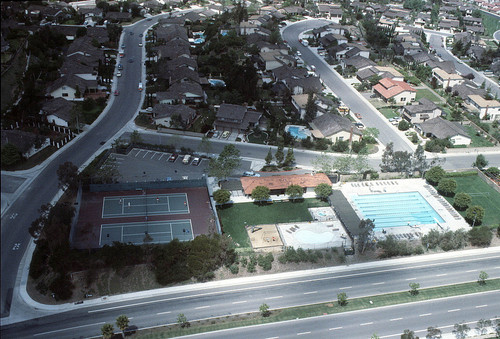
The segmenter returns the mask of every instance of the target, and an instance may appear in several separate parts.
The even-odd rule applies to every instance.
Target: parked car
[[[123,49],[125,49],[125,44],[122,44],[121,47]]]
[[[119,95],[119,91],[117,90],[115,90],[114,93],[115,96],[118,96]]]
[[[139,82],[138,89],[140,91],[142,91],[143,90],[143,86],[142,82]]]
[[[248,177],[260,177],[260,174],[258,173],[253,172],[255,171],[245,171],[243,174],[243,176]]]
[[[221,138],[225,139],[229,137],[231,133],[230,131],[224,131],[221,137]]]
[[[364,129],[365,127],[363,124],[358,122],[358,123],[353,124],[359,129]]]
[[[168,159],[169,162],[175,162],[176,158],[177,160],[178,155],[174,153],[175,154],[171,154],[171,155]]]
[[[140,35],[139,33],[139,37],[143,37],[143,36],[142,32]]]
[[[142,41],[140,44],[139,42],[139,47],[143,47]]]
[[[200,163],[200,159],[199,157],[195,157],[192,162],[191,165],[196,166],[198,166]]]
[[[192,156],[188,154],[186,155],[185,155],[182,161],[182,163],[187,165],[188,164],[189,164],[191,157]]]
[[[355,118],[362,119],[362,117],[360,113],[355,113],[353,114],[357,117]]]
[[[121,77],[122,74],[119,70],[116,75],[117,77]]]
[[[118,70],[123,70],[123,65],[122,64],[118,64]]]

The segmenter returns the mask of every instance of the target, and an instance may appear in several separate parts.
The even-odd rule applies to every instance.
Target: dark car
[[[178,155],[176,154],[172,154],[168,159],[169,162],[175,162],[176,158],[177,160]]]
[[[132,59],[131,57],[128,61],[129,63],[133,63],[134,61],[133,57]]]
[[[114,93],[115,96],[118,96],[119,95],[119,91],[117,90],[115,90]]]
[[[131,31],[130,34],[131,35],[135,34]]]
[[[142,32],[140,35],[139,33],[139,37],[143,37],[143,36]]]

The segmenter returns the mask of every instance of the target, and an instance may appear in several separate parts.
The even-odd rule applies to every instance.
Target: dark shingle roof
[[[441,117],[430,119],[424,122],[416,124],[420,127],[425,134],[430,134],[437,138],[442,139],[459,135],[469,138],[468,134],[457,124],[447,120],[442,119]]]
[[[352,127],[354,134],[361,135],[362,133],[354,126],[352,124],[350,120],[341,116],[333,114],[328,113],[320,116],[314,119],[310,124],[312,128],[320,131],[323,136],[329,137],[341,131],[350,132]]]

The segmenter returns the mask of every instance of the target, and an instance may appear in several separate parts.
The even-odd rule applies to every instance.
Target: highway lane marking
[[[157,313],[157,315],[170,314],[171,312],[172,311],[167,311],[165,312],[161,312]]]
[[[460,311],[462,309],[453,309],[451,310],[446,311],[448,312],[448,313]]]
[[[464,271],[467,273],[475,272],[479,270],[475,269],[472,269],[474,270],[470,270]]]
[[[207,305],[208,306],[203,306],[197,307],[194,309],[203,309],[211,307]]]
[[[486,304],[482,305],[475,306],[475,308],[481,308],[489,306]]]
[[[402,318],[392,318],[394,319],[390,319],[390,321],[396,321],[404,319]]]
[[[307,332],[303,332],[297,333],[297,336],[309,334],[311,334],[311,332],[309,331]]]
[[[269,337],[265,339],[276,339],[280,338],[277,336],[275,337]]]
[[[332,330],[336,330],[344,328],[342,327],[337,327],[333,328],[328,329],[331,331]]]
[[[222,291],[209,292],[175,297],[128,304],[127,305],[115,306],[101,309],[88,311],[88,313],[104,312],[105,311],[151,304],[155,303],[172,301],[176,300],[201,297],[206,296],[210,296],[222,294],[240,292],[259,289],[262,287],[260,286],[251,286],[248,287],[233,289]],[[267,288],[274,287],[291,285],[314,282],[343,278],[359,276],[397,271],[420,268],[423,267],[427,268],[433,266],[443,265],[442,263],[434,263],[436,264],[431,264],[408,267],[401,267],[369,272],[364,272],[325,277],[323,278],[307,279],[274,284],[270,284],[266,285]],[[480,260],[484,258],[473,258],[469,259],[459,260],[445,263],[444,265],[453,264]],[[500,256],[486,257],[485,259],[491,259],[500,258]]]
[[[407,280],[405,281],[416,280],[416,278],[415,278],[409,278],[404,280]]]
[[[377,283],[372,283],[373,286],[377,285],[381,285],[386,283],[384,282],[379,282]]]
[[[350,289],[353,287],[351,286],[349,286],[347,287],[338,288],[341,290],[346,289]]]
[[[53,333],[66,331],[68,330],[72,330],[84,327],[93,326],[104,324],[106,323],[104,322],[98,322],[100,323],[89,324],[72,327],[68,328],[55,330],[51,331],[34,334],[33,336],[40,336]]]
[[[248,301],[237,301],[235,302],[231,303],[233,304],[238,304],[245,303]]]
[[[435,276],[438,277],[449,275],[445,273],[446,274],[439,274]]]
[[[360,326],[364,326],[371,325],[374,323],[372,322],[367,322],[369,323],[364,323],[360,324]]]
[[[264,299],[267,300],[276,299],[283,298],[283,296],[273,296],[275,297],[270,297]]]
[[[315,294],[319,292],[317,291],[313,291],[309,292],[305,292],[302,294],[306,295],[311,294]]]
[[[432,313],[426,313],[424,314],[420,314],[419,317],[423,317],[432,315]]]

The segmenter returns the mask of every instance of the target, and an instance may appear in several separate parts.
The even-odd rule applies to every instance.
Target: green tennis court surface
[[[178,193],[176,194],[166,194],[125,196],[104,197],[103,205],[102,218],[109,218],[135,216],[162,215],[171,214],[185,214],[189,213],[189,206],[187,196],[185,193]]]
[[[125,223],[121,223],[101,225],[100,238],[99,243],[100,247],[107,245],[111,245],[116,241],[124,243],[141,244],[145,243],[146,234],[148,234],[150,238],[149,243],[167,243],[176,238],[182,241],[194,240],[191,220],[176,220],[174,221],[157,221],[147,222]]]

